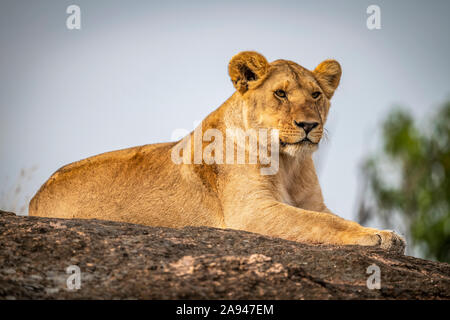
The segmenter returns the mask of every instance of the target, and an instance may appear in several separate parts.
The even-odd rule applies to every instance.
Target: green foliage
[[[404,110],[398,108],[389,114],[383,125],[383,148],[381,152],[367,159],[362,170],[368,187],[363,196],[359,214],[360,222],[364,222],[369,219],[380,218],[385,223],[387,228],[393,228],[396,216],[405,227],[409,244],[420,249],[425,257],[442,261],[450,262],[450,130],[450,101],[439,107],[438,112],[432,119],[416,121]]]

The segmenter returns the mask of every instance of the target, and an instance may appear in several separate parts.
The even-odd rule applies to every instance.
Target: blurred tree
[[[386,228],[400,227],[406,235],[409,245],[414,251],[427,258],[441,261],[450,262],[450,101],[442,105],[435,116],[428,121],[423,119],[415,123],[407,111],[396,109],[389,114],[383,125],[383,147],[382,151],[366,159],[362,168],[363,178],[365,184],[361,197],[358,216],[359,222],[364,224],[373,219],[380,219]]]

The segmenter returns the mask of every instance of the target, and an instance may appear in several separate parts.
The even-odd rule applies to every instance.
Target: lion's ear
[[[342,72],[340,64],[335,60],[325,60],[317,66],[313,72],[318,82],[325,94],[329,99],[333,96],[335,90],[339,84]]]
[[[256,84],[265,77],[269,69],[269,64],[264,56],[256,52],[250,51],[244,51],[236,55],[230,60],[228,68],[229,75],[236,89],[242,94],[246,92],[250,88]]]

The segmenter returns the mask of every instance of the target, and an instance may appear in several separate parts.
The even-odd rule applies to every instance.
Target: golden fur
[[[404,240],[393,232],[366,228],[332,214],[325,206],[311,156],[322,136],[330,105],[330,100],[340,81],[341,67],[336,60],[323,61],[315,70],[310,71],[291,61],[279,60],[270,63],[257,52],[242,52],[232,58],[229,64],[229,74],[237,91],[225,103],[207,117],[201,124],[203,131],[211,128],[219,130],[224,134],[227,128],[239,128],[243,130],[262,128],[277,128],[280,134],[279,171],[273,175],[260,175],[261,164],[175,164],[171,159],[171,151],[177,143],[166,143],[142,146],[106,153],[73,163],[58,170],[41,188],[30,203],[29,214],[35,216],[70,218],[93,218],[167,227],[202,226],[239,229],[291,240],[312,243],[373,245],[388,249],[404,250]],[[302,123],[315,124],[309,135]]]

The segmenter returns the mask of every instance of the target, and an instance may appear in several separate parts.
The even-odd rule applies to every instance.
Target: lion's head
[[[313,152],[322,138],[325,124],[330,106],[330,100],[339,83],[341,75],[341,68],[338,62],[334,60],[327,60],[321,63],[312,71],[306,69],[294,62],[285,60],[277,60],[269,64],[265,57],[256,52],[247,51],[234,55],[229,64],[229,74],[234,85],[245,103],[248,110],[245,117],[246,125],[250,128],[275,128],[279,130],[280,138],[280,151],[292,155],[301,152]]]

